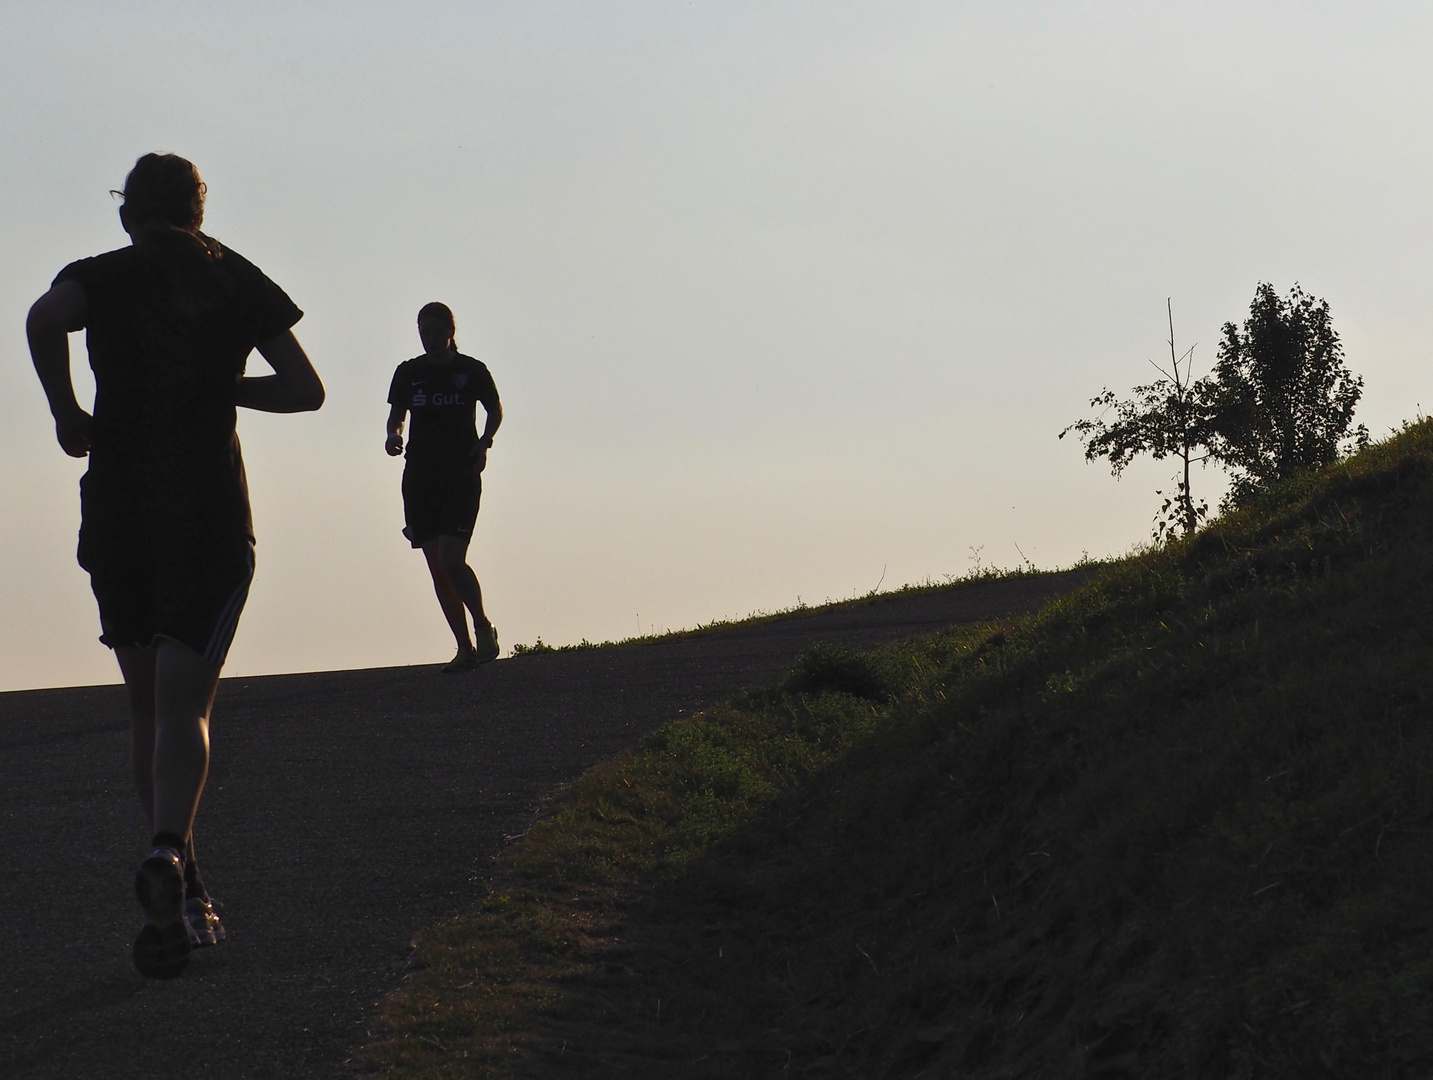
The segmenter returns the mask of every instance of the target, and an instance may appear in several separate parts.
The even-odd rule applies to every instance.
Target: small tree
[[[1084,445],[1087,462],[1106,458],[1116,479],[1136,456],[1147,453],[1156,460],[1177,457],[1182,467],[1173,495],[1167,496],[1155,520],[1157,538],[1180,528],[1187,535],[1194,532],[1209,510],[1205,501],[1195,502],[1191,489],[1191,465],[1207,460],[1210,433],[1206,403],[1208,380],[1192,381],[1192,347],[1182,355],[1176,352],[1171,303],[1167,301],[1170,335],[1171,368],[1167,370],[1150,361],[1162,377],[1151,384],[1134,387],[1128,400],[1120,400],[1107,388],[1090,402],[1091,407],[1100,411],[1096,418],[1077,421],[1058,434],[1060,439],[1074,431]],[[1105,418],[1113,411],[1113,421]]]
[[[1364,382],[1347,368],[1338,334],[1332,329],[1328,303],[1309,296],[1295,283],[1287,299],[1280,298],[1270,283],[1259,283],[1242,332],[1233,322],[1225,323],[1213,378],[1207,381],[1210,455],[1235,470],[1228,502],[1235,506],[1261,485],[1326,465],[1348,450],[1367,445],[1369,432],[1361,424],[1346,441]]]

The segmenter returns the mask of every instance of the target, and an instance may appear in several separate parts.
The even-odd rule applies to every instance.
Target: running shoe
[[[442,674],[452,674],[472,671],[478,664],[477,655],[472,648],[460,647],[454,658],[441,669]]]
[[[496,660],[500,654],[496,628],[488,624],[487,628],[475,627],[475,663],[480,664]]]
[[[175,848],[161,846],[155,848],[141,864],[136,875],[136,895],[147,919],[134,943],[133,958],[136,968],[146,977],[164,979],[176,977],[186,968],[192,946],[184,899],[183,857]]]
[[[191,948],[213,947],[226,939],[226,931],[215,909],[214,903],[208,895],[186,897],[185,906],[185,915],[188,927]]]

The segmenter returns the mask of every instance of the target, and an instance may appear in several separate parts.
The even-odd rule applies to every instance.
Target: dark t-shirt
[[[434,362],[425,354],[400,364],[394,374],[387,401],[409,412],[411,420],[406,452],[407,469],[425,472],[438,472],[468,467],[478,440],[475,421],[477,404],[481,403],[488,413],[497,408],[499,399],[493,379],[485,365],[471,357],[459,353],[449,362]]]
[[[205,253],[192,239],[179,234],[140,248],[131,246],[69,264],[54,280],[79,282],[87,299],[87,346],[96,386],[89,468],[82,482],[81,562],[86,562],[86,548],[115,543],[214,544],[253,540],[248,493],[236,430],[235,391],[253,345],[290,329],[303,315],[287,295],[252,263],[210,241],[219,258]]]

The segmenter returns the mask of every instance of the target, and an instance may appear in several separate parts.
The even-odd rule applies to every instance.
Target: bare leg
[[[185,838],[192,855],[192,824],[207,775],[209,760],[208,724],[219,671],[187,647],[165,639],[153,648],[121,647],[116,652],[131,700],[133,770],[139,797],[155,832],[169,832]]]
[[[131,707],[131,765],[137,793],[147,821],[153,830],[154,806],[153,766],[155,722],[155,649],[142,649],[132,645],[114,649],[123,676]]]
[[[156,648],[155,679],[154,825],[156,832],[171,832],[188,840],[209,767],[209,718],[220,672],[190,648],[165,639]]]
[[[132,719],[131,732],[132,770],[140,802],[150,829],[154,830],[154,797],[155,703],[155,674],[156,648],[144,649],[131,646],[115,648],[130,700]],[[196,858],[192,827],[187,838],[186,864],[192,865]]]
[[[198,931],[191,927],[186,905],[186,865],[193,874],[192,825],[209,766],[208,721],[220,671],[190,649],[173,641],[162,640],[152,648],[125,647],[115,650],[131,700],[133,769],[142,805],[149,812],[154,833],[173,835],[183,852],[155,851],[141,863],[135,878],[136,896],[145,913],[145,923],[134,943],[134,963],[143,975],[169,979],[181,973],[195,944],[214,944],[224,938],[222,927],[209,908],[205,926]]]
[[[472,650],[472,642],[467,626],[463,600],[455,589],[454,584],[443,564],[439,550],[439,540],[424,544],[423,549],[434,585],[435,592],[445,617],[460,649]]]
[[[476,626],[486,627],[491,625],[484,611],[480,586],[474,572],[465,560],[470,538],[444,535],[437,538],[436,543],[441,564],[461,601],[471,613]]]

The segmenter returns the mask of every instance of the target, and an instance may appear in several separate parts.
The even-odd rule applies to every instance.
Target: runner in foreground
[[[82,519],[78,555],[98,601],[103,642],[115,652],[131,702],[133,769],[139,796],[153,829],[152,850],[139,866],[135,888],[146,919],[132,950],[136,967],[148,977],[169,978],[182,972],[194,947],[216,944],[226,936],[198,873],[192,827],[209,766],[209,715],[218,681],[253,574],[253,536],[245,475],[235,428],[236,405],[273,413],[315,410],[325,400],[322,383],[289,328],[303,315],[285,293],[250,262],[200,232],[206,188],[193,164],[178,156],[150,154],[140,158],[126,180],[119,217],[132,245],[67,265],[29,312],[27,331],[32,358],[48,399],[60,445],[70,456],[90,458],[80,486]],[[79,407],[71,380],[68,333],[84,329],[96,387],[93,417]],[[245,378],[246,358],[256,346],[276,374]]]
[[[424,553],[438,600],[457,643],[456,657],[441,669],[445,674],[467,671],[500,655],[496,632],[484,612],[480,585],[466,558],[478,511],[487,452],[502,421],[502,409],[494,382],[484,363],[457,352],[454,315],[445,304],[433,302],[418,311],[418,329],[425,353],[399,365],[391,382],[385,450],[392,457],[404,452],[403,432],[405,413],[412,417],[402,484],[407,539]],[[482,403],[487,418],[481,438],[475,430],[476,404]],[[469,635],[465,610],[473,615],[475,643]]]

